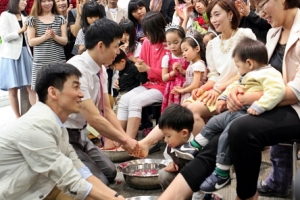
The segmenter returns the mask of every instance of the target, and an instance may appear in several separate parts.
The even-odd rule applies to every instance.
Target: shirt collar
[[[52,111],[57,121],[61,128],[63,127],[63,124],[55,112]]]
[[[99,66],[93,59],[86,50],[82,55],[85,59],[86,62],[88,63],[91,70],[94,74],[97,74],[100,70],[101,68],[102,70],[102,66]]]

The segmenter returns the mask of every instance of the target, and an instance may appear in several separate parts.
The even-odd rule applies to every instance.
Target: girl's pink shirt
[[[163,55],[164,56],[168,50],[166,42],[154,44],[151,44],[149,40],[146,38],[143,43],[141,51],[139,58],[145,62],[150,68],[148,72],[147,71],[149,81],[142,85],[145,87],[149,89],[153,88],[159,90],[163,95],[166,84],[167,83],[162,80],[162,69],[161,67]]]

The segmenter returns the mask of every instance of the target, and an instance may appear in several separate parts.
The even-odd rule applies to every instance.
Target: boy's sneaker
[[[231,182],[230,176],[228,176],[225,178],[220,176],[215,173],[217,172],[214,172],[201,184],[200,189],[201,190],[205,193],[213,193],[213,192],[222,188],[227,185]]]
[[[197,155],[199,151],[200,150],[196,148],[191,145],[190,142],[188,142],[179,147],[175,148],[174,149],[175,152],[178,157],[186,160],[193,160],[196,155]]]
[[[279,192],[272,189],[267,185],[265,181],[261,180],[263,181],[258,181],[257,188],[257,190],[260,196],[267,196],[284,197],[288,197],[289,195],[289,190],[288,190],[285,192]]]

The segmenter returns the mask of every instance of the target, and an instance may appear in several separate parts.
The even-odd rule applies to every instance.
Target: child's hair
[[[145,35],[150,41],[152,44],[161,43],[165,40],[165,30],[166,22],[164,18],[160,12],[159,12],[150,11],[146,13],[142,20],[142,28]]]
[[[254,40],[250,38],[246,37],[245,37],[237,44],[233,51],[232,56],[233,57],[237,56],[242,62],[246,62],[247,59],[250,59],[255,61],[260,64],[267,65],[268,63],[268,55],[267,50],[264,43],[263,43],[258,40]]]
[[[206,48],[204,43],[203,42],[203,37],[199,32],[195,31],[194,31],[192,35],[188,35],[183,39],[181,43],[186,42],[194,49],[195,48],[198,46],[200,47],[199,56],[200,54],[201,60],[203,60],[206,64]]]
[[[129,44],[128,49],[129,47],[129,52],[132,53],[135,51],[136,47],[136,34],[135,27],[133,23],[133,22],[128,19],[123,19],[119,24],[123,31],[125,33],[129,34]]]
[[[120,53],[116,55],[118,56],[115,57],[115,59],[112,63],[112,65],[113,65],[117,63],[121,62],[122,58],[123,59],[127,60],[127,57],[125,53],[122,49],[120,49]]]
[[[190,132],[188,133],[192,132],[194,123],[194,119],[193,114],[188,108],[181,106],[178,104],[172,104],[166,108],[162,114],[159,119],[158,125],[160,129],[169,128],[167,129],[172,129],[178,132],[179,132],[183,129],[186,129]]]
[[[83,6],[82,11],[81,22],[81,26],[83,30],[83,33],[85,33],[87,29],[90,25],[87,20],[87,17],[94,17],[98,16],[99,18],[100,19],[104,17],[104,15],[99,4],[95,1],[87,1]]]
[[[136,20],[137,19],[133,17],[132,12],[133,12],[139,8],[140,7],[145,7],[147,13],[149,10],[149,8],[144,1],[145,0],[130,0],[128,4],[128,19],[132,21],[135,25],[136,24],[139,22]]]
[[[217,35],[217,33],[211,30],[208,30],[204,35],[204,36],[208,35],[212,38],[210,39],[214,39]]]
[[[172,24],[168,24],[165,29],[165,35],[170,32],[174,32],[178,34],[178,35],[181,39],[185,38],[185,32],[183,28],[182,27],[182,26]]]
[[[217,35],[214,31],[210,30],[207,31],[209,32],[206,32],[203,36],[203,43],[204,41],[205,46],[207,46],[208,42],[216,37]],[[206,42],[206,40],[204,40],[206,37],[210,37],[209,38]]]

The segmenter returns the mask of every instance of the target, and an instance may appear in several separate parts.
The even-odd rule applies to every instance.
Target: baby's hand
[[[252,108],[248,108],[247,110],[248,114],[253,115],[259,115],[259,113]]]
[[[170,163],[164,168],[166,172],[177,172],[179,169],[177,165],[173,162]]]
[[[224,100],[218,100],[216,105],[216,109],[217,113],[221,113],[223,111],[227,109],[227,102]]]

